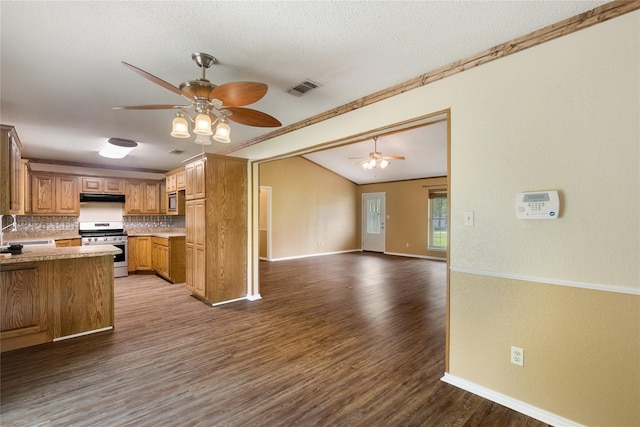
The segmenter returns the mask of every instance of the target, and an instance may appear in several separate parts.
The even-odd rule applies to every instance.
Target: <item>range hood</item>
[[[98,202],[125,203],[125,196],[121,194],[117,195],[118,194],[104,194],[84,193],[80,193],[80,202]]]

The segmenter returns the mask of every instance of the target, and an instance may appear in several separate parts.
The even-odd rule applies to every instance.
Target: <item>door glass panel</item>
[[[381,231],[381,226],[380,203],[380,199],[367,199],[367,214],[366,223],[367,227],[366,229],[367,233],[372,234],[379,234]]]

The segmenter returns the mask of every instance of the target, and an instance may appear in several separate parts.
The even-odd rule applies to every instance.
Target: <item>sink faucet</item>
[[[3,222],[3,217],[6,215],[0,215],[0,246],[4,246],[4,242],[3,238],[4,236],[4,232],[7,228],[11,227],[11,231],[17,231],[17,219],[15,214],[13,214],[12,216],[11,214],[12,222],[6,226],[2,226]]]

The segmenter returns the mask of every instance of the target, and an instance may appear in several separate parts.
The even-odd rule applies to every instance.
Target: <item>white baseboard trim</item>
[[[84,332],[70,335],[61,337],[55,338],[52,340],[53,342],[60,341],[73,338],[87,335],[106,331],[113,330],[113,326],[110,326],[98,329]]]
[[[276,258],[272,258],[271,262],[272,261],[280,261],[298,259],[313,257],[331,255],[346,253],[357,252],[361,252],[361,249],[351,249],[353,250],[348,250],[331,252],[319,253],[302,255],[296,256]]]
[[[211,306],[213,306],[212,307],[226,304],[239,301],[246,300],[249,298],[247,297],[240,297],[242,298],[238,298],[224,301],[216,303],[206,303]]]
[[[640,295],[640,288],[637,289],[619,286],[598,284],[561,280],[549,278],[538,277],[495,272],[484,271],[452,266],[449,271],[478,275],[524,281],[570,287],[602,291],[635,295]]]
[[[246,299],[250,301],[254,301],[262,299],[260,293],[256,293],[258,294],[248,295],[247,295]]]
[[[386,255],[389,255],[407,257],[424,259],[447,262],[446,261],[446,257],[444,258],[430,256],[411,254],[402,253],[386,252],[382,252]]]
[[[479,396],[487,399],[550,425],[566,427],[583,427],[582,425],[526,403],[486,388],[471,382],[447,373],[441,378],[442,381]]]

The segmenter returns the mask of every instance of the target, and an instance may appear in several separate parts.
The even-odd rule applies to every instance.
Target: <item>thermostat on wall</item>
[[[560,209],[558,191],[541,191],[539,192],[530,192],[518,193],[516,197],[516,214],[518,219],[555,219],[558,217]]]

